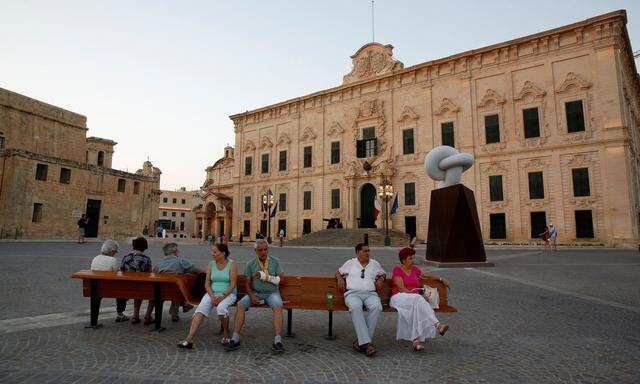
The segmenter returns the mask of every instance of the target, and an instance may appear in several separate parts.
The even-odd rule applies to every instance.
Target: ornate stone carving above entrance
[[[403,63],[394,59],[392,54],[393,50],[393,45],[384,45],[375,43],[369,43],[360,48],[355,54],[351,56],[353,65],[351,72],[343,77],[343,84],[351,83],[381,75],[394,72],[404,68]]]

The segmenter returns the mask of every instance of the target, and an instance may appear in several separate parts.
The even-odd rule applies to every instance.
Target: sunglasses
[[[365,271],[364,267],[361,271],[361,278],[364,279],[365,277]]]

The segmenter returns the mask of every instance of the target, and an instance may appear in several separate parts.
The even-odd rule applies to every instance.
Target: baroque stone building
[[[398,212],[392,216],[392,228],[426,237],[430,194],[436,184],[428,179],[423,168],[424,157],[432,147],[445,144],[474,155],[477,164],[463,176],[463,183],[475,192],[482,229],[486,242],[529,243],[551,222],[559,228],[558,242],[624,245],[637,243],[640,219],[640,192],[639,153],[640,84],[627,32],[625,11],[617,11],[540,33],[407,67],[392,56],[393,46],[376,43],[365,44],[352,57],[353,67],[340,86],[231,116],[236,136],[234,148],[225,148],[225,156],[207,170],[204,208],[197,214],[206,234],[220,232],[223,221],[226,235],[264,233],[266,213],[261,206],[261,196],[271,190],[277,203],[272,233],[284,226],[290,238],[323,228],[323,219],[339,218],[346,228],[381,226],[381,217],[373,214],[377,187],[387,178],[399,196]]]
[[[76,239],[78,231],[76,222],[84,212],[90,218],[85,237],[118,238],[141,235],[145,224],[152,228],[157,217],[160,175],[160,170],[147,161],[135,174],[111,169],[115,143],[111,140],[87,136],[86,117],[0,88],[0,238],[29,239]]]
[[[195,210],[202,207],[202,200],[200,190],[193,191],[189,191],[184,187],[174,191],[166,190],[161,190],[158,219],[159,217],[159,223],[168,233],[168,237],[177,238],[189,238],[199,236],[202,229],[196,226],[195,214]],[[150,229],[150,234],[154,234],[155,229]]]

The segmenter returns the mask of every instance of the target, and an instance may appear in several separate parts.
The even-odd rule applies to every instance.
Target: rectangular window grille
[[[531,232],[530,234],[532,239],[540,238],[540,235],[545,232],[546,228],[546,211],[541,211],[539,212],[530,212],[530,222]]]
[[[67,168],[61,168],[60,171],[60,177],[59,182],[65,184],[70,184],[71,172],[71,170]]]
[[[506,239],[506,222],[504,213],[495,213],[490,215],[490,239]]]
[[[565,109],[567,124],[567,129],[568,133],[571,133],[585,131],[585,125],[584,118],[583,105],[582,100],[574,100],[576,101],[565,102]]]
[[[594,238],[594,232],[592,214],[592,210],[576,210],[575,212],[576,234],[576,238]]]
[[[304,168],[308,168],[312,166],[312,147],[310,146],[305,146],[303,150],[303,166]]]
[[[310,191],[304,191],[303,194],[303,210],[311,210],[312,204],[312,192]]]
[[[42,210],[43,204],[41,203],[34,203],[33,207],[32,222],[41,222],[42,218]]]
[[[126,186],[126,180],[124,179],[118,179],[117,190],[118,192],[123,193],[125,192]]]
[[[247,213],[251,212],[251,203],[252,199],[251,196],[245,196],[244,201],[244,212]]]
[[[543,172],[528,172],[529,190],[529,199],[544,199]]]
[[[37,164],[36,171],[36,180],[45,181],[47,180],[48,166],[49,165],[43,164]]]
[[[338,141],[336,142],[332,142],[331,145],[331,164],[336,164],[340,163],[340,142]]]
[[[252,156],[249,156],[245,158],[245,176],[250,176],[252,173]]]
[[[279,203],[278,201],[279,206],[279,208],[278,206],[279,211],[286,211],[287,209],[287,204],[286,193],[280,193],[279,196]]]
[[[414,152],[414,130],[412,129],[406,129],[402,131],[403,135],[403,154],[413,154]]]
[[[539,120],[538,107],[534,108],[523,109],[522,114],[523,112],[524,134],[524,138],[533,138],[541,136],[540,135]]]
[[[340,207],[340,189],[332,189],[331,192],[331,209],[339,209]]]
[[[404,186],[404,205],[415,205],[415,183],[405,183]]]
[[[502,175],[495,175],[493,176],[489,176],[489,183],[490,201],[503,201],[503,192]]]
[[[452,122],[446,122],[441,124],[442,145],[446,145],[448,146],[455,147],[454,130],[454,123]]]
[[[572,169],[572,176],[574,193],[574,197],[590,196],[590,188],[588,168],[579,168],[575,169]]]
[[[279,154],[279,171],[286,171],[287,167],[287,151],[280,151]]]
[[[269,154],[267,153],[261,155],[261,173],[268,173],[269,171]]]
[[[486,144],[497,143],[501,142],[500,141],[499,115],[491,115],[485,116],[485,132]]]

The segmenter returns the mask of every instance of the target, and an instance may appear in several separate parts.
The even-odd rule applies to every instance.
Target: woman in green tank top
[[[222,243],[217,243],[212,246],[212,255],[214,259],[208,264],[205,285],[206,292],[197,308],[193,318],[187,338],[177,343],[177,347],[191,349],[193,346],[193,339],[197,331],[201,325],[206,316],[207,318],[213,307],[216,307],[216,311],[223,330],[223,338],[221,342],[224,346],[229,340],[229,316],[228,307],[234,304],[237,298],[237,267],[235,261],[228,259],[229,253],[227,245]]]

